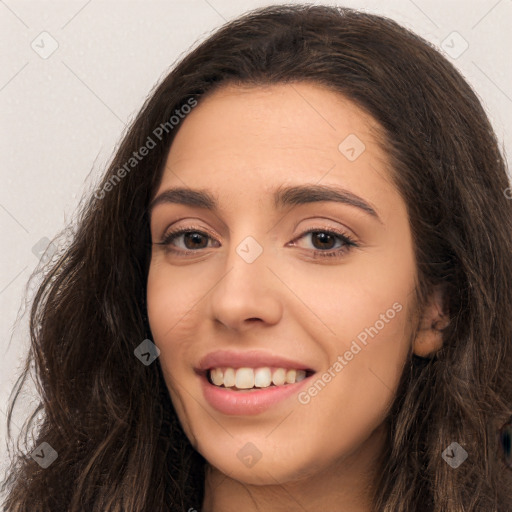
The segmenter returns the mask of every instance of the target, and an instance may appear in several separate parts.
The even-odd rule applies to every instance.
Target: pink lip
[[[300,388],[309,382],[310,376],[297,383],[258,389],[250,391],[237,391],[213,385],[209,381],[207,377],[208,370],[221,367],[229,367],[237,369],[243,367],[254,368],[265,367],[304,370],[314,372],[311,367],[300,362],[259,350],[251,350],[243,352],[238,352],[223,350],[218,350],[208,354],[201,359],[196,369],[201,382],[202,391],[206,401],[216,410],[227,415],[253,415],[258,414],[290,396],[299,392]]]
[[[310,367],[302,363],[261,351],[256,350],[243,352],[237,352],[222,350],[209,353],[201,359],[197,368],[200,372],[219,367],[230,367],[235,368],[247,367],[251,368],[266,367],[277,367],[287,369],[312,370]]]
[[[231,389],[216,386],[210,383],[205,372],[199,375],[204,398],[215,409],[220,412],[227,415],[255,415],[263,412],[272,406],[299,392],[301,388],[308,384],[312,376],[308,377],[297,383],[259,389],[252,391],[235,391]]]

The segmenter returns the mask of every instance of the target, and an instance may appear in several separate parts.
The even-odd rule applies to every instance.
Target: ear
[[[446,328],[450,322],[449,313],[446,308],[444,292],[444,286],[438,284],[434,289],[425,308],[424,308],[416,336],[413,346],[413,353],[418,356],[423,357],[429,357],[442,348],[443,342],[443,335],[442,330]]]

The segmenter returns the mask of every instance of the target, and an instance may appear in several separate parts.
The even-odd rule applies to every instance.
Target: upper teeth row
[[[301,370],[278,368],[273,371],[268,367],[257,368],[257,369],[244,367],[239,369],[229,368],[214,368],[210,370],[210,376],[212,383],[218,386],[231,387],[235,386],[240,389],[249,389],[255,387],[262,388],[269,387],[272,383],[277,386],[285,384],[291,384],[303,380],[306,376],[306,372]]]

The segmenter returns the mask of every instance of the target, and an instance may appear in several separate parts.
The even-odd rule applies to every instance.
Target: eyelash
[[[360,246],[348,234],[335,230],[331,228],[327,229],[320,229],[316,228],[305,231],[295,239],[300,239],[308,234],[315,233],[321,233],[333,236],[339,239],[344,243],[343,247],[326,251],[312,249],[313,258],[317,258],[340,257],[352,250],[352,248]],[[177,250],[171,247],[171,242],[183,234],[190,233],[194,233],[211,238],[210,234],[191,226],[185,228],[181,228],[167,233],[161,242],[155,244],[165,246],[167,251],[186,256],[197,252],[202,249],[192,250]]]

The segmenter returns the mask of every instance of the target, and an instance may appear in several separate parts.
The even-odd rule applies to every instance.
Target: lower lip
[[[222,413],[228,415],[254,415],[259,414],[289,397],[297,394],[304,385],[307,384],[312,376],[308,377],[297,383],[258,389],[250,391],[236,391],[226,388],[219,387],[210,383],[206,375],[202,374],[200,377],[203,394],[206,400],[213,408]]]

